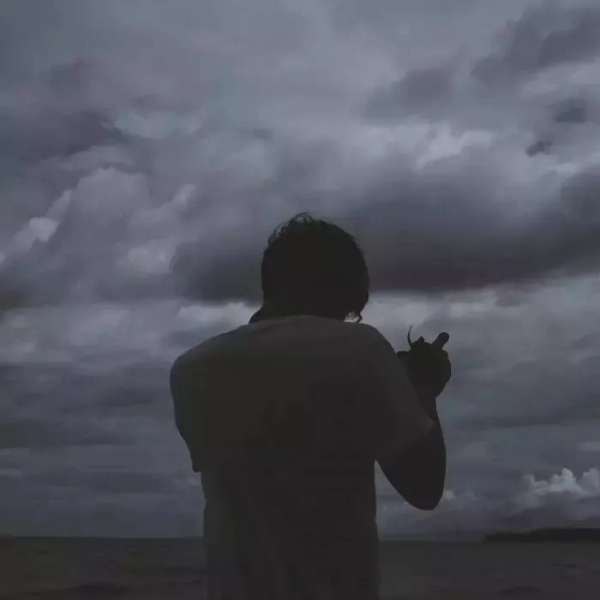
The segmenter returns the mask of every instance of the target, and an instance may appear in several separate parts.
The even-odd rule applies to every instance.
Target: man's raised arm
[[[426,390],[416,388],[416,393],[424,406],[430,406],[428,413],[433,422],[433,426],[429,432],[395,455],[380,458],[378,462],[383,472],[390,483],[403,498],[415,508],[428,511],[436,508],[442,497],[445,485],[446,467],[446,450],[441,426],[435,405],[435,399],[428,395]]]
[[[376,329],[372,328],[374,334],[371,341],[369,371],[366,375],[367,384],[365,401],[368,408],[366,422],[371,443],[372,454],[391,484],[402,497],[413,506],[422,510],[432,510],[438,505],[444,490],[446,467],[446,453],[443,435],[436,407],[436,398],[450,378],[450,365],[446,352],[429,344],[419,344],[409,357],[401,360],[387,340]]]

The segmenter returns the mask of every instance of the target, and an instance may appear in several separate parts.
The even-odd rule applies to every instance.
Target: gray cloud
[[[21,177],[12,180],[16,200],[29,206],[29,221],[19,235],[32,240],[24,250],[10,243],[0,273],[4,294],[38,304],[75,300],[163,297],[182,293],[201,300],[259,300],[258,264],[269,230],[291,214],[314,205],[354,230],[369,253],[375,291],[404,290],[443,291],[538,279],[551,275],[597,268],[597,220],[578,217],[569,205],[584,193],[592,199],[596,183],[587,171],[545,189],[514,187],[502,168],[516,142],[502,139],[505,121],[491,126],[487,155],[474,146],[416,169],[403,153],[390,153],[379,165],[365,166],[343,157],[343,140],[301,141],[290,137],[288,121],[249,118],[253,111],[236,107],[225,113],[201,95],[192,110],[192,98],[208,82],[216,83],[217,71],[204,63],[191,70],[189,38],[168,51],[178,65],[175,92],[158,87],[152,95],[143,77],[137,87],[123,80],[115,54],[94,48],[90,56],[58,60],[41,71],[43,76],[19,85],[39,94],[29,106],[5,108],[5,134],[21,143],[11,160],[21,156]],[[441,116],[449,100],[449,124],[470,126],[460,102],[486,105],[485,97],[469,96],[464,78],[454,81],[455,66],[435,66],[410,70],[398,83],[371,99],[371,110],[383,117],[405,120],[414,112],[434,110]],[[494,60],[514,71],[514,57],[533,53],[518,42],[527,28],[592,26],[596,12],[543,8],[524,12]],[[239,88],[249,107],[288,94],[284,80],[276,80],[270,99],[265,96],[266,70],[251,64],[256,83]],[[138,28],[125,26],[133,52],[127,59],[131,69],[145,64],[138,52],[145,41]],[[517,205],[536,204],[526,217],[516,218],[495,200],[501,193]],[[224,214],[224,205],[237,206],[238,220],[216,230],[207,224]],[[555,122],[583,118],[574,102],[555,108]],[[529,145],[523,140],[524,159],[555,148],[560,141]],[[61,215],[50,216],[61,192],[73,196]],[[479,106],[478,127],[498,108],[498,102],[488,99],[487,113]],[[39,196],[19,186],[18,179],[38,182]],[[515,95],[506,104],[527,115],[524,101]],[[166,65],[159,61],[150,76],[164,82]],[[112,21],[97,20],[100,39],[115,25]],[[366,124],[356,115],[346,115],[358,135]],[[154,34],[161,40],[182,24],[167,21],[164,32]],[[193,189],[188,202],[177,201],[186,185]],[[224,42],[212,52],[238,52]],[[116,36],[114,47],[120,50],[125,38]],[[93,10],[82,23],[92,28]],[[225,235],[237,240],[235,245],[223,244]],[[585,57],[565,51],[570,61]],[[223,73],[238,69],[233,61]],[[149,16],[160,8],[151,2]],[[424,136],[422,144],[436,144]],[[323,100],[331,92],[323,87]]]
[[[527,147],[526,152],[528,156],[533,157],[539,154],[547,153],[553,148],[554,144],[552,140],[548,139],[541,139],[534,142],[534,143]]]
[[[558,204],[548,206],[529,221],[517,225],[505,216],[495,213],[488,198],[493,192],[492,181],[477,182],[475,176],[465,174],[462,182],[454,175],[449,181],[442,176],[436,183],[434,176],[421,183],[401,182],[396,187],[403,194],[399,199],[392,188],[379,206],[374,202],[354,216],[357,228],[368,228],[369,234],[365,241],[366,248],[372,248],[373,278],[376,286],[383,289],[406,289],[436,291],[474,287],[544,277],[556,269],[588,262],[592,268],[596,268],[599,249],[595,243],[600,225],[596,218],[594,198],[599,188],[595,173],[580,175],[565,184]],[[431,214],[443,213],[444,220],[431,223]],[[395,214],[393,206],[403,206]],[[583,217],[581,210],[589,211],[587,217]]]
[[[364,113],[365,118],[376,121],[398,118],[407,112],[421,112],[431,110],[432,107],[439,108],[440,104],[448,101],[451,96],[454,72],[451,68],[441,66],[421,69],[410,71],[395,84],[377,92],[368,100]]]
[[[381,176],[377,182],[362,192],[363,197],[354,210],[338,212],[333,219],[357,236],[367,255],[374,291],[414,291],[437,292],[481,288],[497,284],[533,281],[596,270],[600,256],[600,224],[597,199],[600,191],[600,179],[597,169],[581,172],[565,182],[553,200],[520,222],[500,210],[493,196],[499,192],[494,173],[485,174],[485,165],[477,165],[475,158],[468,166],[448,173],[406,174],[401,178]],[[187,258],[187,269],[180,265],[194,285],[189,291],[195,297],[210,301],[240,299],[256,302],[260,300],[259,273],[260,259],[267,235],[244,244],[244,231],[240,228],[232,235],[239,236],[241,243],[202,267],[201,246],[190,244],[191,258]],[[527,191],[522,190],[511,200],[517,205],[530,202]]]
[[[583,123],[587,121],[589,117],[589,109],[588,105],[584,99],[575,97],[571,97],[561,102],[556,106],[553,116],[553,120],[559,123],[575,123],[573,124]]]
[[[58,419],[38,416],[20,419],[14,422],[3,421],[0,425],[0,448],[18,448],[45,449],[59,447],[63,447],[67,444],[73,446],[87,446],[97,444],[111,444],[117,441],[114,436],[101,433],[80,420],[75,420],[66,418]]]
[[[563,8],[547,2],[538,7],[527,9],[521,18],[506,25],[502,35],[503,42],[497,51],[477,61],[473,68],[473,76],[487,84],[511,83],[545,69],[567,63],[596,58],[600,52],[600,9],[592,7]]]
[[[45,474],[38,474],[36,478],[38,484],[45,484],[59,492],[61,487],[78,488],[94,493],[130,494],[135,493],[155,493],[162,488],[167,489],[172,485],[168,478],[162,474],[132,470],[118,469],[112,470],[98,469],[80,470],[72,472],[53,472]]]

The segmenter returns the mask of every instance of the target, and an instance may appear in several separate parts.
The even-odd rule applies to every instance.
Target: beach
[[[125,600],[188,600],[201,598],[204,558],[201,540],[197,538],[157,539],[70,538],[0,538],[0,600],[100,600],[118,598]],[[455,600],[517,598],[563,599],[570,596],[579,600],[594,600],[600,597],[600,544],[572,543],[394,542],[383,541],[380,546],[383,575],[381,597],[387,599]]]

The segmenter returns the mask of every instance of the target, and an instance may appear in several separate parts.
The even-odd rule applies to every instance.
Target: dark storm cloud
[[[362,199],[354,210],[338,212],[332,219],[357,237],[366,253],[370,269],[373,291],[414,291],[439,292],[481,288],[497,284],[535,281],[552,276],[573,274],[597,270],[600,258],[600,172],[594,169],[580,173],[565,182],[555,198],[541,207],[526,219],[517,220],[494,199],[497,188],[491,173],[484,175],[485,167],[474,162],[459,175],[459,170],[448,173],[429,173],[425,178],[411,173],[400,179],[381,180],[362,192]],[[179,264],[192,284],[186,291],[193,296],[212,301],[242,299],[255,302],[260,300],[260,258],[269,234],[261,227],[262,236],[245,243],[242,229],[236,231],[242,246],[233,246],[206,264],[194,244],[189,247],[189,253]],[[532,201],[523,193],[511,200],[518,204]]]
[[[449,98],[452,90],[453,70],[447,67],[432,67],[410,71],[400,81],[388,88],[378,91],[368,100],[364,112],[365,118],[375,121],[392,119],[405,115],[407,111],[418,112],[436,107]]]
[[[0,10],[0,64],[0,332],[2,339],[0,458],[2,528],[107,533],[106,510],[111,532],[181,532],[178,516],[197,514],[202,504],[196,495],[185,495],[185,507],[164,511],[184,498],[185,483],[172,481],[189,467],[187,451],[173,427],[167,372],[173,358],[187,347],[247,321],[252,311],[226,300],[260,301],[260,256],[274,227],[305,209],[343,225],[361,241],[372,269],[373,291],[448,291],[502,285],[509,291],[487,306],[480,295],[468,311],[485,308],[474,322],[464,323],[448,312],[422,326],[449,330],[457,366],[447,410],[449,439],[472,444],[455,460],[456,490],[509,488],[523,471],[553,465],[544,480],[561,470],[556,465],[579,468],[578,443],[594,440],[592,392],[598,385],[591,358],[568,365],[563,354],[547,355],[564,341],[543,332],[568,318],[525,307],[532,301],[527,285],[553,273],[568,274],[597,270],[599,177],[592,160],[597,144],[595,90],[574,88],[548,67],[595,57],[594,13],[546,8],[526,13],[490,51],[490,35],[505,18],[504,3],[488,3],[484,12],[473,1],[349,2],[322,2],[151,0],[141,2],[4,0]],[[404,345],[406,328],[396,298],[393,309],[379,324],[385,333]],[[470,66],[489,66],[489,81],[522,82],[522,87],[473,85]],[[458,494],[447,502],[469,520],[488,509]],[[527,84],[546,74],[561,90],[528,97]],[[525,148],[548,132],[554,147],[529,159]],[[558,422],[570,423],[570,436],[549,449],[550,429]],[[594,354],[594,339],[582,337],[576,352]],[[420,320],[437,297],[418,298]],[[543,342],[531,349],[525,332],[531,322],[539,328],[528,333]],[[505,310],[514,316],[500,322],[490,316]],[[214,306],[194,305],[188,298],[209,300]],[[480,478],[462,477],[476,465]],[[557,129],[572,131],[566,142]],[[453,307],[455,296],[440,294]]]
[[[180,293],[206,300],[260,300],[259,259],[271,229],[295,212],[325,205],[322,214],[347,225],[363,242],[373,274],[374,291],[403,290],[443,291],[531,280],[560,271],[596,268],[598,221],[573,212],[571,202],[593,206],[594,177],[580,176],[567,183],[561,199],[559,190],[512,190],[499,159],[513,152],[512,148],[467,149],[418,171],[407,164],[407,156],[383,157],[383,165],[363,166],[343,157],[344,141],[295,142],[282,129],[293,124],[259,119],[232,119],[245,111],[244,90],[252,102],[285,102],[287,88],[282,80],[266,87],[268,68],[252,65],[257,83],[241,90],[226,118],[210,118],[192,127],[188,111],[197,97],[196,113],[208,107],[202,87],[219,81],[218,65],[191,67],[193,51],[178,41],[147,76],[134,78],[148,40],[133,27],[130,38],[116,36],[113,49],[94,50],[90,57],[63,57],[38,68],[39,76],[18,84],[35,99],[19,108],[14,102],[5,106],[4,138],[18,141],[0,147],[16,149],[5,162],[26,165],[21,178],[36,184],[39,196],[13,181],[7,192],[28,219],[41,217],[47,221],[30,224],[20,238],[35,235],[41,226],[53,228],[46,241],[33,241],[25,251],[11,247],[0,267],[3,296],[36,305],[75,300],[163,297]],[[585,31],[599,20],[595,11],[540,8],[529,11],[511,28],[501,49],[486,60],[512,72],[531,55],[555,56],[549,49],[532,50],[524,42],[546,48],[546,38],[521,32],[551,29],[552,47],[564,47],[569,61],[589,56],[569,50],[580,36],[591,53],[595,46]],[[392,88],[371,94],[371,112],[379,118],[393,118],[434,108],[442,115],[447,101],[478,104],[455,79],[454,65],[413,68]],[[497,200],[501,192],[517,205],[536,204],[526,217],[517,217]],[[574,104],[555,110],[554,121],[582,120],[581,110]],[[59,217],[47,214],[62,192],[72,193],[72,202]],[[263,153],[265,159],[242,167],[226,165],[234,156]],[[212,228],[209,222],[218,220],[235,204],[238,223]],[[523,144],[523,161],[553,148]],[[187,206],[173,200],[185,184],[195,189]],[[168,76],[173,83],[149,95],[146,79],[161,82]],[[506,98],[519,123],[527,113],[515,98]],[[119,71],[125,39],[133,51],[123,56],[131,69]],[[166,39],[183,24],[170,22],[159,34]],[[354,114],[347,124],[358,132],[366,125]],[[236,54],[237,49],[224,40],[217,50]],[[317,115],[332,91],[323,89],[323,103],[313,104]],[[150,3],[149,18],[162,10],[157,3]],[[548,65],[548,57],[530,64]],[[285,46],[274,36],[272,44]],[[166,58],[174,59],[167,71]]]
[[[53,472],[46,474],[41,473],[36,476],[36,483],[48,486],[50,490],[60,491],[61,487],[77,488],[97,494],[108,493],[120,494],[137,493],[154,493],[158,490],[169,488],[169,479],[162,474],[133,470],[117,469],[113,470],[91,469],[73,471]]]
[[[553,148],[553,144],[552,140],[546,139],[540,139],[535,142],[526,148],[526,152],[529,157],[533,157],[539,154],[547,153]]]
[[[382,289],[406,289],[436,291],[486,286],[500,283],[533,280],[547,276],[558,270],[576,272],[597,268],[600,255],[600,182],[598,170],[579,174],[566,182],[555,203],[550,203],[531,218],[518,225],[505,216],[483,206],[482,198],[493,193],[493,184],[473,187],[471,183],[456,187],[456,179],[436,182],[432,180],[414,190],[399,185],[411,198],[405,210],[394,212],[393,206],[400,204],[391,192],[378,212],[376,203],[355,216],[357,228],[370,228],[364,245],[372,250],[374,284]],[[438,211],[444,215],[444,222],[430,223],[431,215]]]
[[[97,444],[113,444],[119,439],[113,435],[99,431],[91,424],[67,417],[55,418],[50,418],[46,416],[38,416],[6,421],[4,417],[0,423],[0,448],[4,449],[15,448],[44,449],[63,448],[67,446],[87,446]]]
[[[334,217],[358,236],[368,255],[374,291],[419,291],[434,292],[477,288],[498,284],[534,282],[547,277],[593,271],[598,268],[600,223],[595,207],[600,189],[596,169],[586,169],[567,179],[552,192],[531,189],[507,190],[504,173],[481,155],[472,152],[461,160],[449,159],[442,173],[427,169],[420,174],[399,166],[402,175],[365,185],[350,210],[333,210]],[[501,47],[496,53],[478,61],[473,73],[493,79],[530,75],[548,66],[594,57],[600,48],[593,31],[600,33],[600,11],[593,9],[569,9],[544,6],[526,11],[520,19],[507,27]],[[260,292],[257,280],[261,243],[257,238],[237,252],[226,251],[207,265],[190,244],[177,264],[197,265],[190,270],[188,294],[208,300],[231,299],[260,300]],[[409,71],[398,83],[374,93],[366,103],[365,116],[373,120],[393,121],[421,111],[440,110],[443,101],[451,101],[450,111],[456,110],[453,68],[440,66]],[[578,135],[552,129],[553,123],[562,127],[581,124],[593,118],[594,110],[585,97],[571,96],[549,104],[544,100],[539,106],[539,119],[548,121],[548,133],[522,150],[524,161],[555,151],[566,139],[571,145]],[[536,208],[525,218],[516,218],[495,199],[499,189],[519,208],[535,202]],[[479,115],[484,98],[465,96],[463,88],[461,98],[474,104],[474,113]],[[513,104],[515,112],[531,110],[508,96],[505,105]],[[347,195],[356,199],[358,191],[347,189]],[[280,190],[286,192],[286,180],[281,178]],[[345,201],[342,193],[338,203],[341,208]],[[538,194],[546,196],[540,204]],[[260,232],[266,242],[267,231]],[[492,115],[496,104],[489,106]]]
[[[260,302],[262,295],[260,284],[260,265],[262,249],[261,243],[257,238],[256,242],[246,247],[241,254],[236,247],[234,252],[223,254],[208,261],[204,261],[202,254],[198,249],[198,244],[192,243],[180,249],[174,265],[174,270],[180,277],[180,288],[183,293],[190,298],[201,299],[208,302],[220,302],[224,300],[242,300],[250,302]]]
[[[488,84],[503,83],[510,83],[531,75],[541,70],[567,63],[595,58],[600,52],[600,9],[593,7],[564,8],[545,3],[539,7],[527,9],[521,18],[508,24],[502,33],[503,41],[500,47],[491,54],[477,61],[472,71],[474,77]]]
[[[573,97],[558,103],[553,112],[553,120],[558,123],[568,123],[577,124],[586,122],[589,117],[589,107],[586,101],[581,98]]]
[[[165,422],[172,417],[172,409],[165,399],[169,397],[168,378],[168,365],[154,365],[126,366],[96,373],[88,373],[71,365],[58,365],[53,367],[42,364],[0,365],[0,382],[3,388],[3,407],[11,412],[0,419],[0,448],[36,448],[57,449],[75,446],[122,444],[127,438],[126,429],[111,427],[111,420],[122,420],[132,415],[149,414]],[[75,363],[81,366],[81,356]]]
[[[112,124],[106,116],[94,111],[83,111],[68,115],[41,114],[36,122],[18,123],[7,117],[4,124],[0,123],[0,146],[8,156],[3,160],[5,168],[12,163],[12,171],[17,173],[28,165],[35,165],[47,159],[62,159],[91,148],[108,144],[119,144],[125,142],[125,138]]]

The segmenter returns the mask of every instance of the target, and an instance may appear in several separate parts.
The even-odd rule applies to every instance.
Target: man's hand
[[[440,333],[433,343],[426,342],[423,337],[411,344],[410,350],[397,352],[397,354],[405,364],[408,375],[415,388],[426,390],[435,397],[439,396],[451,377],[451,363],[447,353],[443,348],[449,337],[447,333]]]

